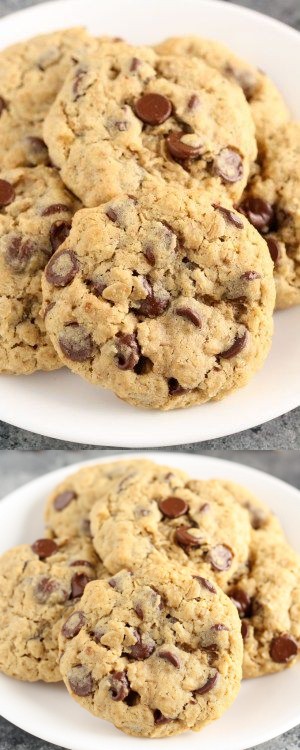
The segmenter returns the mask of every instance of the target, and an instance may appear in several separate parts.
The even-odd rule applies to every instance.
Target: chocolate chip
[[[152,287],[148,284],[149,288],[149,292],[147,297],[139,302],[139,305],[137,309],[132,309],[131,311],[139,315],[150,318],[155,318],[163,314],[168,307],[170,303],[169,296],[162,296],[156,295]]]
[[[213,569],[219,571],[223,571],[227,570],[231,567],[233,555],[232,550],[226,545],[218,544],[209,551],[207,558],[211,564]]]
[[[213,208],[218,211],[221,212],[226,221],[231,224],[240,229],[242,229],[244,226],[242,219],[235,213],[231,210],[217,204],[212,204]]]
[[[94,684],[91,672],[88,671],[87,667],[81,665],[77,665],[72,668],[68,674],[68,679],[69,685],[71,689],[76,695],[81,697],[85,697],[93,693],[94,689]]]
[[[214,625],[210,627],[210,629],[217,632],[224,631],[229,631],[229,628],[223,624],[222,623],[218,623]]]
[[[62,243],[66,240],[70,233],[71,227],[71,223],[66,221],[57,221],[52,224],[49,234],[51,247],[54,253]]]
[[[247,637],[249,632],[249,627],[248,623],[244,620],[242,620],[241,625],[241,634],[244,641]]]
[[[27,136],[24,140],[24,144],[26,152],[26,157],[29,164],[35,166],[42,164],[49,164],[49,155],[47,147],[45,143],[41,138],[34,136]]]
[[[39,603],[46,603],[50,596],[55,593],[56,597],[55,597],[59,603],[63,603],[67,600],[69,596],[69,592],[64,587],[61,582],[56,579],[47,577],[41,577],[38,582],[35,588],[35,596]]]
[[[226,350],[220,353],[219,356],[226,359],[230,359],[238,354],[245,348],[247,341],[248,336],[248,332],[246,330],[242,336],[237,336],[234,341],[232,345]]]
[[[146,259],[151,266],[155,266],[156,261],[155,256],[153,249],[151,245],[148,245],[144,248],[143,253],[146,258]]]
[[[151,359],[142,355],[141,355],[137,364],[134,368],[134,372],[138,375],[140,375],[147,374],[153,370],[153,363]]]
[[[161,94],[151,93],[143,95],[135,104],[134,109],[135,113],[140,120],[145,123],[154,126],[162,124],[169,118],[172,113],[172,105],[171,101]]]
[[[83,573],[77,573],[72,577],[71,584],[71,598],[73,599],[79,597],[81,597],[87,584],[93,579],[85,574]]]
[[[208,679],[204,685],[200,687],[193,691],[195,694],[199,694],[202,695],[208,692],[212,689],[213,689],[216,684],[219,674],[217,670],[214,675]]]
[[[4,99],[0,95],[0,118],[2,114],[5,109],[7,109],[6,103]]]
[[[261,278],[261,274],[260,274],[255,271],[250,271],[243,273],[240,278],[242,279],[240,280],[251,281]]]
[[[5,255],[5,261],[15,272],[20,273],[24,271],[28,263],[36,251],[36,246],[32,242],[21,237],[16,237],[12,237],[7,247]]]
[[[65,287],[73,280],[79,270],[79,263],[75,253],[71,250],[63,250],[63,251],[56,253],[49,262],[46,268],[45,275],[48,282],[56,287]]]
[[[187,105],[189,110],[193,110],[197,109],[200,103],[199,97],[195,94],[193,94],[190,98]]]
[[[116,211],[111,207],[109,207],[106,212],[106,216],[114,223],[117,222],[118,218],[118,215]]]
[[[212,593],[217,593],[217,591],[213,584],[208,580],[203,577],[199,576],[192,576],[197,580],[198,580],[201,585]]]
[[[171,496],[163,500],[158,502],[158,506],[163,515],[169,518],[176,518],[183,515],[187,513],[189,509],[188,505],[185,500],[184,500],[179,497]]]
[[[45,208],[41,213],[42,216],[48,216],[59,213],[66,212],[70,212],[71,210],[70,206],[67,205],[62,203],[55,203],[57,204],[52,204]]]
[[[0,180],[0,209],[9,205],[15,200],[15,192],[14,188],[8,181],[1,179]]]
[[[283,634],[273,638],[270,645],[270,655],[273,661],[277,663],[287,663],[295,657],[298,653],[298,646],[296,641],[293,636],[287,634]]]
[[[120,671],[118,672],[114,672],[109,676],[110,689],[112,700],[117,701],[123,701],[129,694],[130,689],[130,685],[125,671]]]
[[[65,327],[63,332],[59,335],[59,343],[61,350],[66,357],[72,361],[77,362],[84,362],[91,358],[93,350],[93,346],[91,337],[84,327],[76,323],[70,323]]]
[[[73,96],[74,101],[76,101],[85,93],[84,80],[86,76],[87,72],[87,69],[82,67],[83,68],[78,68],[75,74],[75,75],[72,88]]]
[[[260,232],[264,233],[269,231],[274,221],[274,210],[271,204],[262,198],[254,196],[249,196],[240,203],[239,208],[245,215],[251,224]]]
[[[91,568],[95,567],[89,561],[85,560],[78,559],[78,560],[73,561],[70,563],[69,564],[70,567],[78,567],[82,566],[90,568]]]
[[[187,134],[182,131],[172,131],[168,136],[166,140],[168,150],[170,154],[175,160],[182,161],[189,159],[192,160],[197,158],[200,156],[203,149],[203,145],[192,146],[191,144],[183,142],[182,138]]]
[[[236,69],[229,63],[225,66],[224,71],[225,75],[231,75],[235,80],[241,87],[248,102],[250,101],[255,93],[258,84],[258,80],[254,73],[250,70],[242,69]]]
[[[85,614],[81,611],[76,611],[71,614],[64,624],[61,631],[63,636],[68,639],[71,639],[76,636],[84,625],[86,621]]]
[[[163,650],[165,651],[159,651],[158,656],[171,664],[176,668],[179,669],[180,667],[180,662],[178,658],[175,654],[168,650]]]
[[[223,180],[223,182],[234,183],[240,180],[243,175],[243,160],[238,152],[230,148],[223,148],[215,158],[213,164],[213,172]]]
[[[89,289],[96,297],[100,297],[103,293],[107,286],[107,284],[104,280],[100,279],[86,279],[86,284]]]
[[[169,393],[171,396],[180,395],[186,392],[186,391],[187,390],[182,387],[177,379],[172,377],[168,379],[168,387]]]
[[[56,511],[61,511],[67,507],[73,500],[77,499],[77,495],[74,491],[68,490],[57,495],[53,503],[53,505]]]
[[[133,57],[129,68],[130,72],[136,72],[136,70],[142,65],[141,60],[135,57]]]
[[[137,603],[134,608],[136,613],[138,617],[142,620],[144,619],[144,615],[143,610],[140,604],[138,603]]]
[[[178,545],[185,547],[197,547],[201,546],[201,540],[192,534],[192,527],[181,526],[176,529],[175,534],[175,540]]]
[[[267,237],[266,240],[273,263],[276,265],[280,256],[280,245],[278,241],[273,237]]]
[[[196,327],[200,328],[202,327],[202,323],[200,315],[194,310],[188,307],[184,306],[176,309],[176,313],[180,316],[187,319],[188,320]]]
[[[124,702],[129,706],[131,707],[137,705],[140,701],[140,695],[139,693],[135,691],[130,689],[128,696],[126,697]]]
[[[117,590],[117,581],[113,578],[112,578],[108,580],[108,585],[114,589],[116,588]]]
[[[134,633],[137,639],[136,643],[130,647],[130,653],[128,654],[128,658],[140,661],[141,660],[145,660],[149,658],[155,649],[155,643],[151,640],[147,642],[143,642],[139,631],[136,629]]]
[[[249,617],[251,616],[251,599],[245,590],[237,586],[232,588],[226,593],[235,605],[238,611],[240,618]]]
[[[54,540],[45,538],[44,539],[40,539],[34,542],[31,546],[32,551],[42,560],[56,553],[58,549],[58,547]]]
[[[124,370],[133,370],[136,365],[138,364],[140,356],[140,348],[135,334],[121,334],[119,333],[115,339],[115,343],[117,350],[116,362],[119,369]]]
[[[174,720],[173,719],[165,717],[159,709],[155,709],[153,712],[154,719],[154,723],[157,725],[162,725],[170,722]]]

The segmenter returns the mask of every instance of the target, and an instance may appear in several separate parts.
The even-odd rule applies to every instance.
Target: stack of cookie
[[[24,374],[66,366],[93,384],[111,389],[117,396],[138,407],[173,409],[221,398],[245,384],[263,364],[271,346],[276,283],[278,308],[300,303],[299,184],[300,125],[290,122],[287,108],[271,80],[215,42],[194,38],[170,39],[154,48],[135,47],[118,39],[95,39],[80,28],[40,36],[1,52],[0,73],[0,372]]]
[[[50,494],[45,507],[46,535],[32,544],[11,549],[0,560],[0,670],[20,680],[53,682],[63,680],[72,698],[93,714],[109,721],[128,734],[147,737],[165,737],[190,729],[197,730],[221,716],[235,699],[242,679],[279,671],[295,663],[300,654],[300,559],[289,546],[279,523],[269,510],[247,490],[231,482],[218,480],[193,480],[184,472],[143,460],[131,460],[86,467],[68,477]]]

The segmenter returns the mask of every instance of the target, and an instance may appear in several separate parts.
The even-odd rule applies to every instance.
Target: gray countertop
[[[300,447],[300,407],[270,422],[238,434],[199,444],[185,445],[184,448],[193,451],[200,449],[269,449],[277,449],[286,448],[295,449]],[[40,449],[64,447],[75,447],[70,444],[24,431],[0,421],[0,449],[7,448]],[[300,29],[300,0],[236,0],[237,4],[250,7],[270,15]],[[0,0],[0,17],[19,9],[43,2],[43,0]],[[91,446],[83,446],[88,449]]]
[[[6,494],[30,480],[47,472],[78,461],[82,458],[87,459],[109,455],[109,451],[93,450],[87,450],[84,455],[79,451],[56,450],[35,452],[13,451],[1,450],[0,455],[0,474],[1,478],[0,493],[0,501]],[[291,451],[240,451],[238,457],[235,451],[224,452],[216,451],[214,456],[240,462],[268,472],[294,485],[300,489],[300,476],[299,453]],[[0,750],[50,750],[55,747],[24,732],[0,717]],[[260,750],[300,750],[300,725],[281,736],[259,746]],[[267,700],[271,700],[271,695],[267,695]]]

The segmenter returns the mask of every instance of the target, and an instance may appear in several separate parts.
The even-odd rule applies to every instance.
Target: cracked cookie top
[[[46,333],[44,320],[41,314],[42,295],[41,290],[41,274],[51,255],[66,238],[70,230],[72,217],[80,203],[67,191],[55,169],[40,165],[34,168],[21,168],[13,170],[1,170],[0,175],[0,372],[26,374],[39,370],[52,370],[60,367],[60,361]]]
[[[111,389],[121,398],[140,407],[167,409],[186,406],[221,397],[247,382],[255,371],[262,365],[271,343],[274,296],[273,268],[267,245],[246,219],[226,204],[208,200],[201,190],[189,190],[148,176],[137,198],[125,194],[99,207],[78,212],[74,218],[70,236],[48,263],[43,280],[44,306],[52,305],[46,317],[47,332],[64,364],[91,382]]]
[[[61,680],[58,664],[58,634],[63,620],[71,613],[82,594],[87,583],[93,579],[103,577],[106,573],[89,541],[54,539],[47,537],[35,541],[31,546],[25,544],[11,549],[0,558],[0,670],[6,674],[21,680],[30,681],[43,680],[47,682],[55,682]]]
[[[280,92],[275,85],[265,73],[249,63],[241,59],[224,45],[214,40],[206,39],[194,36],[172,37],[155,46],[155,49],[159,55],[176,55],[199,58],[207,63],[232,82],[237,84],[242,90],[250,106],[252,115],[255,125],[256,136],[260,150],[264,148],[265,143],[271,133],[284,123],[288,121],[290,116],[286,105]]]
[[[163,176],[165,180],[187,186],[191,185],[194,179],[201,182],[205,190],[213,193],[215,197],[228,195],[233,199],[239,198],[247,182],[250,166],[256,155],[254,126],[249,107],[241,90],[201,60],[173,56],[165,57],[159,56],[150,48],[104,43],[98,54],[89,56],[70,74],[45,120],[44,135],[53,162],[60,168],[63,180],[78,196],[86,206],[97,206],[123,191],[133,194],[138,192],[147,173]]]
[[[242,641],[237,613],[233,605],[220,589],[197,577],[154,556],[136,575],[123,570],[108,581],[99,581],[89,584],[75,613],[63,625],[60,638],[60,669],[66,685],[72,697],[93,714],[110,721],[120,729],[135,736],[160,737],[177,734],[187,729],[198,730],[221,715],[234,699],[238,691],[241,677]]]
[[[92,38],[83,28],[74,28],[38,36],[11,46],[0,52],[0,168],[12,168],[20,166],[35,166],[39,164],[49,164],[48,150],[43,140],[43,121],[68,73],[88,51],[93,52],[98,46],[97,40]]]

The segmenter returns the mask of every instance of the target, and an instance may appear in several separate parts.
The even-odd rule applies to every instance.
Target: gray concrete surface
[[[277,449],[286,448],[293,449],[300,448],[300,408],[268,423],[238,434],[199,444],[187,445],[183,448],[193,451],[200,449],[234,449],[238,450],[247,449]],[[0,421],[0,449],[6,448],[41,449],[62,447],[66,448],[75,447],[70,444],[54,440],[18,429]],[[270,15],[300,29],[300,0],[251,0],[236,0],[237,4],[255,9]],[[0,0],[0,17],[20,9],[43,2],[43,0]],[[99,3],[102,0],[94,0]],[[91,446],[83,446],[87,449]]]
[[[0,501],[8,493],[26,482],[47,472],[78,461],[82,458],[86,459],[112,455],[110,451],[92,450],[86,451],[83,457],[81,451],[52,450],[48,451],[32,452],[1,450],[0,455]],[[214,456],[240,462],[268,472],[292,484],[300,489],[300,472],[299,453],[295,451],[240,451],[237,456],[236,451],[215,451]],[[0,717],[0,750],[51,750],[54,746],[44,742],[24,732]],[[260,750],[300,750],[300,725],[281,736],[259,746]],[[200,745],[205,748],[199,735]],[[265,698],[271,700],[271,694]],[[205,450],[198,453],[205,454]]]

